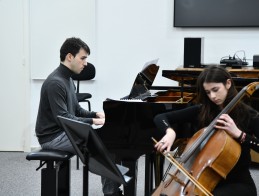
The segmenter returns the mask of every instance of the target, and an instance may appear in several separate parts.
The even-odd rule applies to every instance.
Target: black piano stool
[[[31,160],[39,160],[40,164],[36,171],[40,169],[41,168],[41,196],[69,196],[70,194],[70,177],[71,157],[74,156],[70,153],[56,150],[45,150],[41,149],[41,150],[34,151],[27,154],[26,159],[30,161]],[[43,168],[42,167],[45,165],[47,167]]]

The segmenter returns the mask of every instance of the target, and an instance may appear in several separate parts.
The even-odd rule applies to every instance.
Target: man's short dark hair
[[[70,53],[74,56],[78,53],[81,48],[83,48],[89,56],[90,54],[90,49],[86,43],[84,42],[79,38],[71,37],[72,38],[67,38],[63,44],[62,45],[60,49],[60,59],[62,63],[64,61],[67,54]]]

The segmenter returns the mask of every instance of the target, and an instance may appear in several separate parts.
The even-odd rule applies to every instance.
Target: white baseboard
[[[31,146],[31,151],[35,151],[39,149],[41,149],[41,147],[39,146]]]

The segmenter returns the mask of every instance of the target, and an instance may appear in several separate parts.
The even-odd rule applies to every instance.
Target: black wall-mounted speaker
[[[203,57],[204,49],[203,51],[204,45],[204,38],[184,38],[184,67],[187,68],[192,68],[201,67],[201,66],[203,63]]]

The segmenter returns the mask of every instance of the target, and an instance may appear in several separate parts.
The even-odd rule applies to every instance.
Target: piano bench
[[[36,160],[40,161],[39,166],[36,170],[36,171],[40,169],[41,168],[41,196],[56,196],[60,195],[65,196],[69,196],[70,194],[70,176],[71,158],[74,155],[68,152],[67,152],[55,150],[47,150],[39,149],[41,150],[34,151],[27,154],[26,159],[30,161],[31,160]],[[47,166],[43,169],[42,167],[45,165]]]

